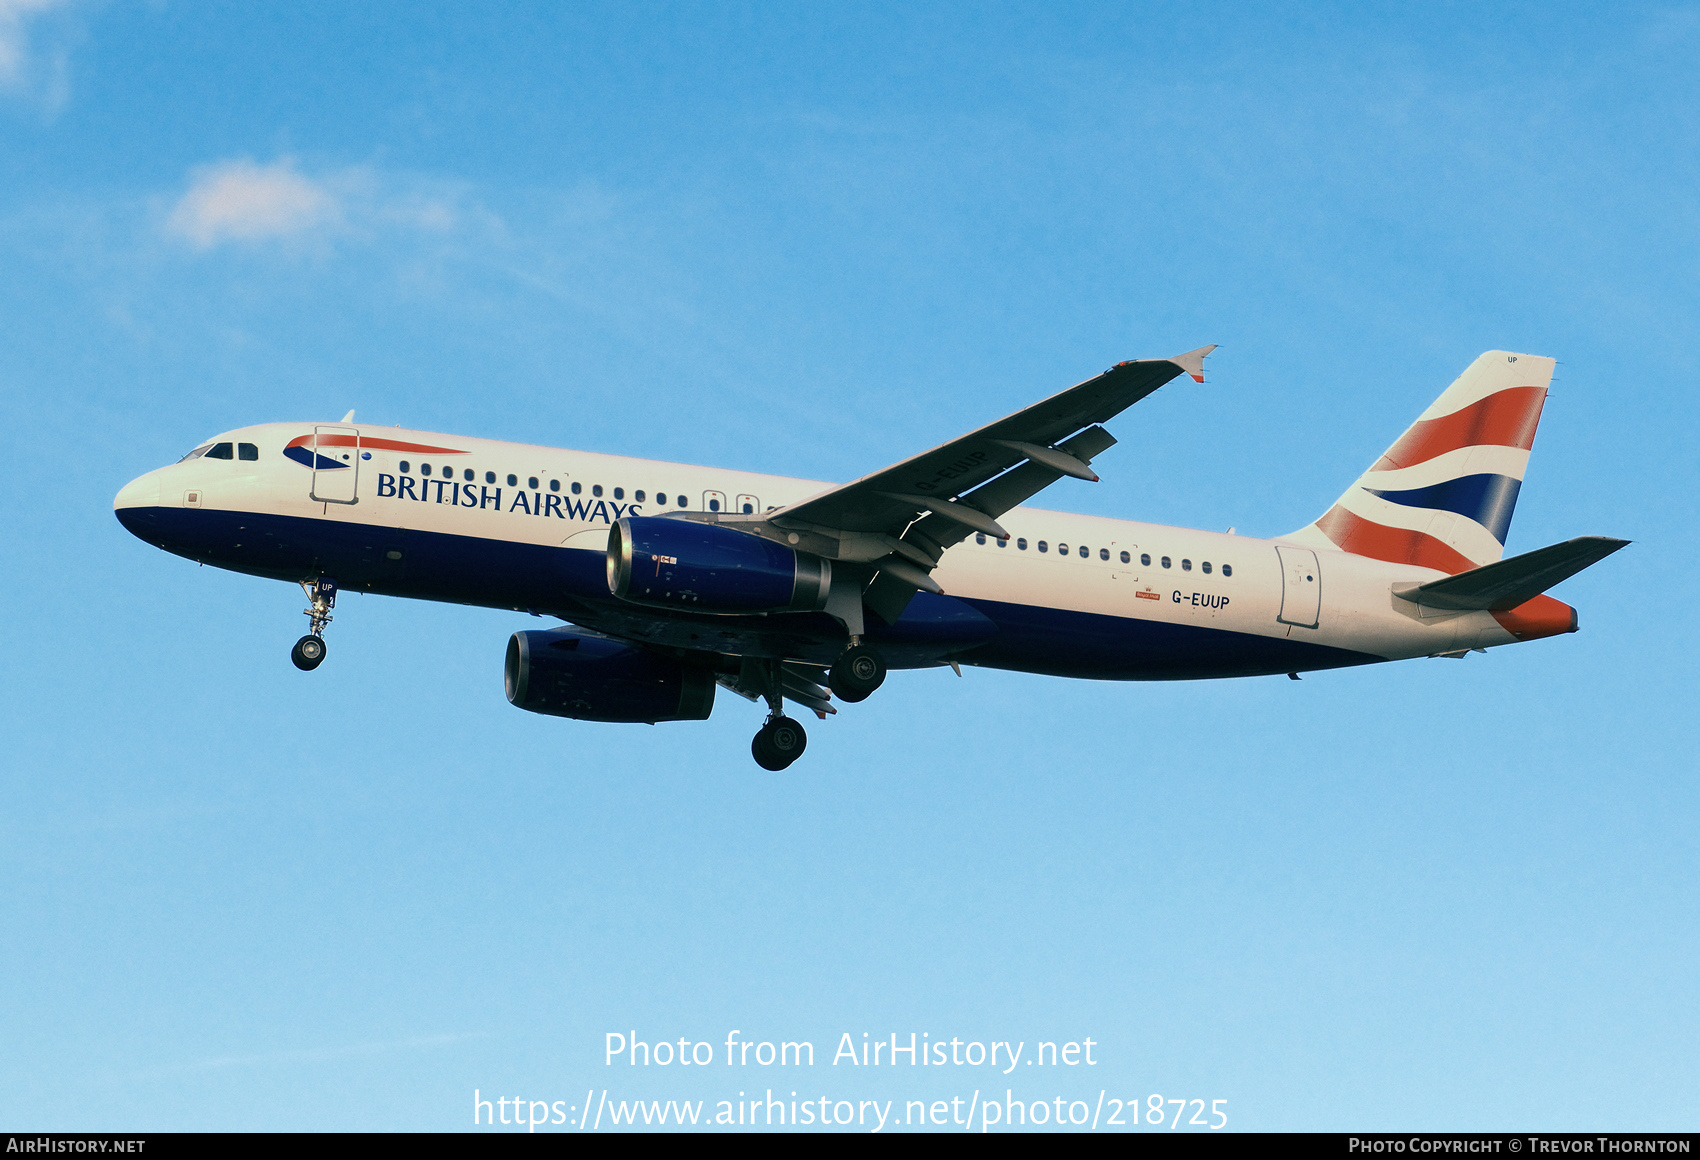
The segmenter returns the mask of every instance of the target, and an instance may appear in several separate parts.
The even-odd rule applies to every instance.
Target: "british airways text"
[[[379,473],[377,496],[502,512],[504,488],[438,479],[423,479]],[[511,499],[505,511],[585,522],[613,523],[624,516],[642,516],[642,505],[576,497],[518,489],[510,492]]]

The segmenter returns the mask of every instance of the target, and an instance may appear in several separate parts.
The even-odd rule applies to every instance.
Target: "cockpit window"
[[[179,463],[186,462],[199,458],[207,454],[212,448],[213,444],[208,444],[197,447],[185,455],[178,461]]]
[[[234,448],[232,442],[220,442],[205,452],[205,457],[224,460],[230,460],[234,458]]]
[[[257,445],[244,442],[238,444],[238,458],[243,461],[257,461],[259,458],[259,453]]]

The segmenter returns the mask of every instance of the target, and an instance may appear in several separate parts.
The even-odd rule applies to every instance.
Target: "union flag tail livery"
[[[1290,538],[1380,560],[1457,573],[1500,560],[1555,364],[1551,358],[1499,351],[1484,352],[1318,520]]]
[[[1576,631],[1577,613],[1545,591],[1625,545],[1623,540],[1588,535],[1505,559],[1505,543],[1555,361],[1491,350],[1466,370],[1320,519],[1290,535],[1264,539],[1029,508],[1025,501],[1064,478],[1095,483],[1093,463],[1117,442],[1102,424],[1182,374],[1202,383],[1208,346],[1168,359],[1128,361],[993,423],[845,485],[359,424],[351,411],[338,422],[273,423],[225,432],[120,490],[117,518],[140,539],[200,562],[303,586],[310,626],[291,655],[300,670],[318,667],[337,594],[345,589],[511,610],[566,621],[562,627],[516,631],[506,644],[506,698],[520,709],[583,721],[653,723],[707,718],[719,687],[769,708],[751,752],[764,769],[783,770],[803,752],[806,734],[783,710],[787,700],[824,718],[878,690],[888,670],[970,665],[1078,678],[1172,680],[1289,674],[1416,657],[1444,657]]]

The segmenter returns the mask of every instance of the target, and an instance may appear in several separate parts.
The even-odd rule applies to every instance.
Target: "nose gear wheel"
[[[322,637],[309,634],[298,639],[291,652],[291,661],[299,670],[312,671],[322,662],[326,654],[326,645]]]

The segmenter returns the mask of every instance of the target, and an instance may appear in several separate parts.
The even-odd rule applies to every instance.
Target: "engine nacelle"
[[[726,526],[669,518],[628,516],[612,525],[607,556],[608,585],[614,596],[640,604],[724,614],[819,610],[825,607],[832,575],[829,561]]]
[[[631,723],[707,719],[712,711],[716,685],[714,673],[601,635],[573,629],[516,632],[508,642],[505,666],[505,691],[510,703],[527,711],[591,721]]]

